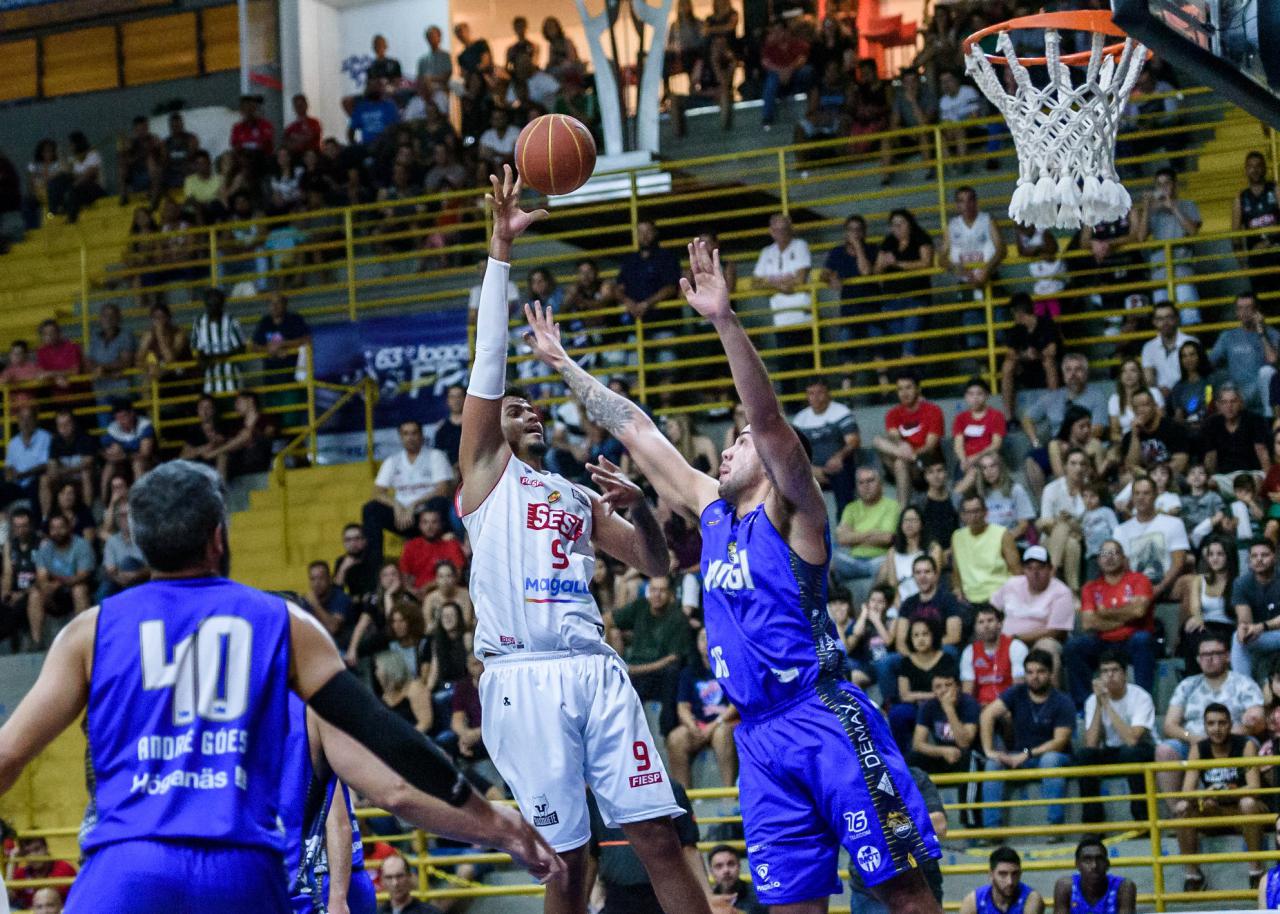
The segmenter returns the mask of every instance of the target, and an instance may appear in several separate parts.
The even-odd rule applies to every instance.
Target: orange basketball
[[[520,133],[515,148],[515,165],[525,185],[547,195],[567,194],[581,187],[590,177],[595,167],[597,152],[594,140],[588,129],[575,118],[560,114],[548,114],[536,118],[527,124]]]

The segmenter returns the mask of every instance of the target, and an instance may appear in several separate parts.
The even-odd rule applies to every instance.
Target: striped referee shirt
[[[218,358],[232,355],[245,349],[245,335],[238,321],[233,317],[225,313],[217,320],[204,313],[195,320],[191,336],[191,347],[201,356],[214,359],[205,368],[203,391],[207,394],[224,394],[237,392],[240,387],[240,372],[237,364]]]

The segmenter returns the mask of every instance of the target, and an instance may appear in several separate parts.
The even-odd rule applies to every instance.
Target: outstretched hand
[[[720,263],[718,250],[711,250],[704,241],[699,240],[688,244],[692,281],[682,277],[680,281],[681,290],[690,306],[702,316],[713,322],[732,313],[728,288]]]
[[[607,513],[634,505],[643,499],[643,492],[621,469],[606,458],[600,457],[597,463],[585,465],[593,482],[602,492],[601,502]]]
[[[561,341],[559,328],[554,319],[554,315],[550,306],[544,307],[539,301],[524,304],[524,313],[531,329],[523,334],[523,339],[535,356],[550,367],[558,371],[568,358]]]
[[[509,244],[525,231],[531,224],[544,218],[549,214],[545,208],[527,212],[520,209],[519,200],[523,186],[521,177],[514,177],[511,165],[504,165],[501,181],[497,175],[489,175],[493,192],[486,194],[486,201],[492,213],[494,237]]]

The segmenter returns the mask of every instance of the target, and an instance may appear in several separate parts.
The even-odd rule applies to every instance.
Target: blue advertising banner
[[[465,383],[468,362],[467,313],[465,308],[403,316],[368,318],[353,322],[315,326],[312,335],[316,380],[352,386],[364,378],[372,378],[380,392],[375,411],[375,426],[380,428],[393,427],[410,418],[427,425],[446,416],[445,391],[450,384]],[[363,398],[357,398],[324,427],[326,433],[364,429]],[[316,397],[317,415],[330,407],[342,394],[317,388]]]

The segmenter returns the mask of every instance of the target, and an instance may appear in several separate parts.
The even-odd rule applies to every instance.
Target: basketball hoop
[[[1123,33],[1106,11],[1080,10],[1019,17],[981,30],[962,42],[967,71],[1008,122],[1019,161],[1019,179],[1008,209],[1014,222],[1045,228],[1078,229],[1116,220],[1126,215],[1133,201],[1120,182],[1114,163],[1116,138],[1121,114],[1149,51]],[[1044,28],[1046,57],[1018,58],[1009,35],[1010,30]],[[1091,50],[1062,55],[1059,29],[1092,32]],[[1049,79],[1042,89],[1033,84],[1027,68],[1045,65]],[[1007,65],[1017,86],[1010,95],[993,65]],[[995,33],[999,55],[986,54],[977,43]],[[1085,66],[1083,82],[1073,84],[1071,66]],[[1106,36],[1122,36],[1124,41],[1106,46]]]

